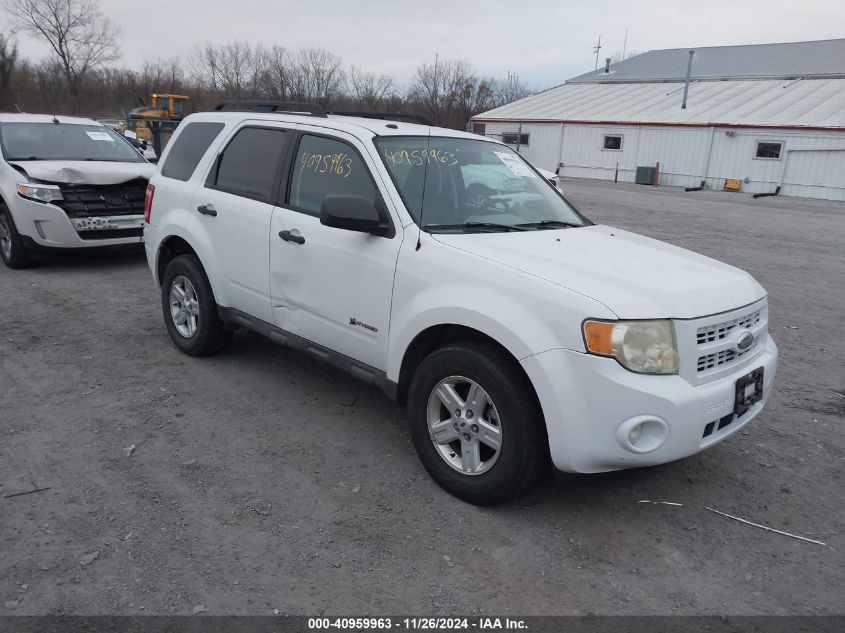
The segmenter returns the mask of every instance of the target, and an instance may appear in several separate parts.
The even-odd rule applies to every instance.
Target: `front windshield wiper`
[[[30,156],[28,157],[16,157],[8,158],[7,161],[33,161],[48,160],[38,156]]]
[[[527,223],[521,223],[514,226],[530,228],[538,227],[563,228],[577,228],[585,225],[565,221],[553,220],[543,220],[543,221]]]
[[[530,230],[522,225],[512,225],[483,222],[467,222],[456,224],[427,224],[422,227],[426,230],[441,230],[464,229],[466,228],[471,229],[479,228],[480,229],[493,229],[503,231],[523,231]]]

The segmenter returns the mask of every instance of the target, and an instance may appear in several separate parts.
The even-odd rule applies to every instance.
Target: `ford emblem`
[[[737,338],[736,343],[736,347],[739,352],[744,352],[748,350],[753,345],[755,340],[754,335],[750,331],[746,330]]]

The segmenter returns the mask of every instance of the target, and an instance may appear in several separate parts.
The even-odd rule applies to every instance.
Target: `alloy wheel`
[[[170,309],[173,322],[178,332],[185,338],[191,338],[197,331],[200,314],[198,297],[195,288],[189,279],[179,274],[172,280],[169,293]]]
[[[429,436],[441,458],[455,470],[468,475],[480,475],[490,470],[500,455],[502,444],[502,433],[498,411],[489,394],[474,380],[461,376],[451,376],[440,381],[431,392],[428,402],[427,417]]]

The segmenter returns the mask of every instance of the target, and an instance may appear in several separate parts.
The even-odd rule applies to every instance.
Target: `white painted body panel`
[[[54,183],[105,185],[117,184],[137,178],[149,179],[155,171],[155,165],[148,163],[144,163],[96,161],[13,161],[12,164],[21,168],[32,178]]]
[[[207,271],[218,305],[236,309],[381,371],[389,381],[398,382],[407,350],[416,338],[432,326],[455,325],[479,331],[503,346],[524,369],[536,392],[546,420],[552,459],[558,469],[576,472],[595,472],[671,461],[702,450],[742,427],[764,407],[761,402],[731,426],[702,440],[702,425],[730,412],[736,380],[759,366],[765,369],[765,397],[770,393],[778,354],[772,338],[762,335],[754,353],[724,369],[689,380],[682,375],[654,376],[631,373],[612,359],[586,355],[581,330],[584,319],[677,319],[686,337],[703,316],[707,325],[756,302],[765,302],[765,291],[748,274],[715,260],[641,236],[603,226],[527,232],[436,235],[421,232],[411,220],[371,141],[382,122],[332,119],[312,120],[270,114],[261,120],[317,129],[353,143],[361,151],[386,202],[397,234],[389,239],[324,227],[316,217],[276,206],[268,231],[269,261],[241,246],[223,258],[219,239],[195,213],[196,193],[223,141],[214,143],[187,184],[155,175],[156,194],[152,220],[146,231],[148,259],[155,275],[161,242],[175,235],[192,245]],[[621,423],[640,415],[660,416],[670,428],[669,440],[656,452],[641,455],[624,449],[615,438]],[[231,270],[225,260],[239,253],[269,274],[271,316],[230,285]],[[223,139],[249,114],[212,113],[196,120],[219,120],[228,124]],[[234,224],[225,235],[233,244],[252,239]],[[277,235],[283,229],[305,237],[305,244],[282,241]],[[397,125],[389,134],[421,134],[419,126]],[[353,319],[371,325],[377,332],[349,322]],[[694,371],[695,359],[688,359],[681,365]]]

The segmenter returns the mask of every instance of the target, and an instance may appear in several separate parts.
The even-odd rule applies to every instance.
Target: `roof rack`
[[[340,116],[359,117],[364,118],[415,122],[424,125],[430,126],[434,125],[432,121],[423,115],[398,112],[381,112],[365,111],[361,112],[345,111],[333,111],[327,113],[330,114]]]
[[[327,114],[323,107],[317,104],[300,102],[271,101],[257,100],[226,100],[217,104],[214,109],[216,111],[231,110],[236,111],[249,111],[275,113],[281,113],[305,115],[322,118],[327,118]]]

